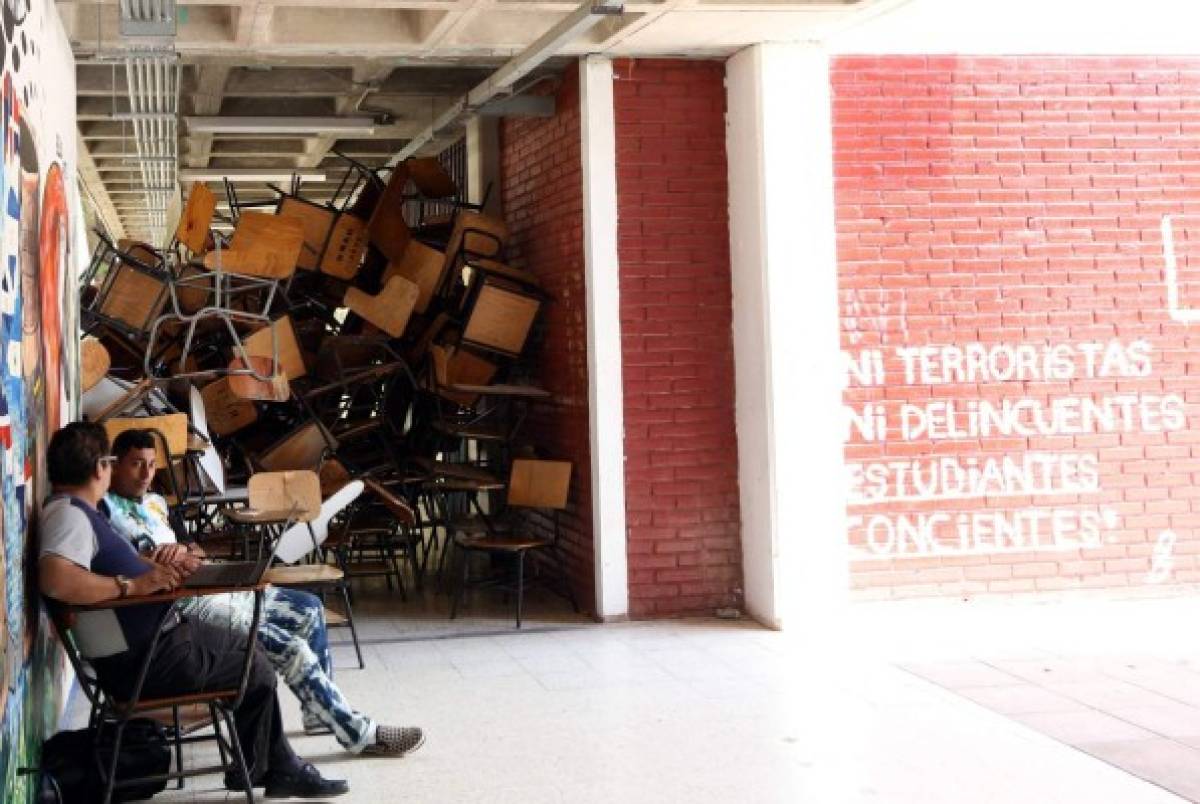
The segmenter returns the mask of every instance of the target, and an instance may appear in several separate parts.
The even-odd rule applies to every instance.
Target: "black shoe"
[[[286,772],[278,772],[272,771],[267,774],[265,798],[304,798],[308,799],[329,798],[349,793],[349,784],[344,780],[332,780],[323,778],[317,769],[310,763],[305,763],[297,769]]]

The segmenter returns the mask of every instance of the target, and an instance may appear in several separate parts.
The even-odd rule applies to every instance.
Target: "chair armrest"
[[[500,384],[486,385],[451,384],[447,387],[453,391],[484,396],[529,398],[534,399],[545,399],[551,397],[551,392],[535,386]]]
[[[296,519],[298,513],[295,509],[261,510],[250,508],[224,508],[221,512],[223,516],[231,522],[238,524],[273,524],[292,521]]]

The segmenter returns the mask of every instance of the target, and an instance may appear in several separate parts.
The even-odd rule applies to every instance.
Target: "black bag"
[[[104,789],[103,780],[92,753],[96,735],[95,728],[57,733],[44,743],[41,764],[43,787],[56,787],[60,804],[94,804],[102,801]],[[169,773],[172,756],[165,729],[155,721],[144,718],[132,718],[124,730],[116,773],[117,780]],[[122,802],[149,798],[166,788],[166,779],[161,779],[114,790],[112,802]],[[102,739],[97,753],[106,770],[111,759],[115,727],[109,726],[102,730]]]

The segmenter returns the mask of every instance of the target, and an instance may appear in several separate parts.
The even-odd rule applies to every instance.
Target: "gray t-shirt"
[[[55,496],[43,506],[39,520],[39,556],[51,554],[60,556],[85,569],[89,569],[99,549],[95,533],[86,514],[74,506],[66,496]],[[99,658],[124,652],[128,647],[115,610],[79,611],[72,631],[81,653],[88,658]]]
[[[40,555],[53,554],[63,557],[88,570],[92,560],[99,550],[95,534],[86,514],[74,506],[66,496],[51,497],[41,511],[39,528],[40,540]]]

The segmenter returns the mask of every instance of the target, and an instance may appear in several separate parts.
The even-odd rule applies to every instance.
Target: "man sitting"
[[[265,595],[264,614],[257,638],[269,662],[300,701],[307,732],[328,728],[347,751],[377,756],[403,756],[417,749],[425,739],[420,728],[384,726],[353,709],[332,679],[322,601],[316,596],[304,591],[269,587]],[[105,499],[111,523],[117,531],[158,562],[178,568],[185,574],[195,569],[206,554],[198,545],[178,542],[170,524],[165,499],[149,490],[157,469],[154,437],[147,430],[127,430],[117,435],[112,448],[116,458],[110,490]],[[176,606],[185,617],[241,634],[249,633],[253,612],[253,597],[248,594],[227,594],[185,599]]]
[[[117,534],[97,509],[109,486],[113,462],[104,428],[92,423],[72,423],[52,435],[47,451],[48,472],[54,493],[44,505],[40,517],[39,583],[42,593],[65,604],[90,605],[114,599],[172,590],[182,581],[183,573],[175,567],[142,559],[126,539]],[[344,780],[325,780],[314,766],[297,757],[283,733],[274,674],[256,646],[244,697],[233,713],[237,734],[252,784],[265,785],[267,798],[322,798],[343,795],[350,789]],[[143,697],[170,697],[206,690],[238,688],[244,661],[244,636],[208,624],[182,619],[173,610],[166,621],[142,688]],[[83,653],[88,657],[104,690],[123,698],[132,694],[143,658],[167,604],[148,604],[80,613],[75,631]]]

